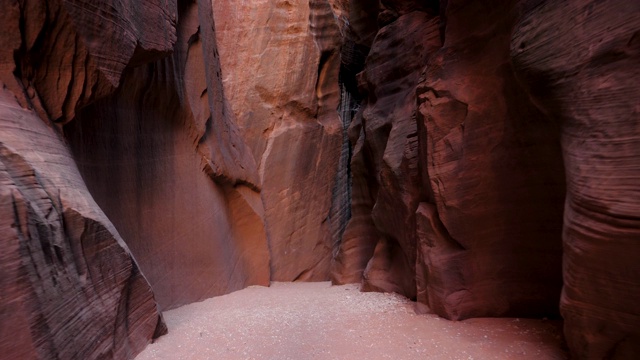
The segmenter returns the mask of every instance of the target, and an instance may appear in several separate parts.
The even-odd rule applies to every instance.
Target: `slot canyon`
[[[476,326],[493,326],[503,333],[525,331],[512,324],[554,325],[558,359],[640,359],[640,0],[0,0],[0,333],[0,359],[178,359],[160,353],[190,308],[201,326],[234,325],[225,315],[236,313],[258,332],[279,333],[295,320],[302,331],[287,341],[316,336],[311,320],[328,327],[325,352],[293,347],[297,355],[274,352],[232,355],[192,354],[191,359],[378,359],[385,348],[398,359],[458,359],[462,353],[416,352],[393,340],[372,353],[329,353],[349,331],[375,339],[411,331],[414,343],[447,332],[466,331],[486,338],[496,333]],[[467,343],[458,348],[471,358],[520,359],[519,354],[486,355]],[[298,305],[307,320],[292,319]]]

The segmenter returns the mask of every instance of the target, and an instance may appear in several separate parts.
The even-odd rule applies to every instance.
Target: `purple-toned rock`
[[[480,2],[457,1],[451,0],[444,11],[445,22],[443,47],[430,58],[425,68],[425,76],[417,91],[419,107],[418,118],[422,188],[428,202],[436,207],[426,206],[418,210],[420,231],[425,237],[420,239],[425,273],[420,290],[426,292],[429,306],[440,315],[453,319],[483,316],[539,316],[556,313],[561,283],[561,227],[564,191],[564,175],[556,124],[535,107],[516,79],[509,60],[512,4],[507,2],[486,6]]]
[[[486,7],[474,2],[450,1],[445,5],[386,2],[376,11],[378,30],[359,77],[362,108],[352,123],[353,158],[351,166],[353,178],[352,218],[345,232],[335,262],[333,280],[339,283],[363,280],[364,289],[399,292],[430,306],[438,314],[454,320],[476,316],[533,315],[556,313],[561,283],[561,227],[564,179],[557,126],[532,104],[527,93],[520,87],[509,64],[510,14],[513,5],[509,3]],[[358,21],[351,29],[352,42],[365,47],[366,18],[359,12],[354,15]]]
[[[586,359],[636,359],[640,351],[640,246],[640,75],[640,2],[618,0],[598,1],[572,1],[561,2],[519,1],[521,14],[511,39],[511,56],[521,78],[541,108],[562,125],[562,148],[567,180],[567,194],[564,217],[564,284],[560,306],[565,323],[565,336],[573,356]]]
[[[179,6],[178,12],[177,38],[172,55],[150,63],[127,69],[117,90],[111,95],[104,97],[77,111],[77,119],[65,125],[64,131],[88,187],[98,203],[123,236],[152,286],[160,306],[163,310],[244,288],[249,285],[269,285],[269,255],[263,220],[264,214],[256,165],[236,126],[232,113],[225,108],[225,94],[221,80],[211,6],[208,1]]]
[[[3,248],[0,264],[0,351],[3,357],[14,359],[88,358],[132,358],[154,338],[165,333],[166,329],[157,308],[151,288],[116,230],[95,202],[87,189],[68,149],[57,133],[46,125],[34,112],[20,107],[13,94],[4,88],[0,94],[0,236]]]

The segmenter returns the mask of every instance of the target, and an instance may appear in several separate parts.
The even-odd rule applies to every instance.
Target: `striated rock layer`
[[[576,358],[634,358],[640,351],[640,266],[638,262],[640,234],[640,85],[640,5],[634,0],[542,0],[265,0],[249,2],[198,0],[5,0],[0,19],[0,237],[0,353],[11,358],[132,358],[152,339],[166,331],[159,311],[252,285],[280,281],[332,279],[334,283],[362,282],[363,290],[399,292],[439,315],[453,320],[484,316],[564,316],[568,346]]]
[[[530,90],[538,105],[562,125],[562,144],[567,180],[567,193],[564,217],[564,284],[560,306],[565,323],[565,335],[572,354],[577,358],[600,358],[634,359],[640,354],[640,249],[640,66],[640,3],[617,0],[584,2],[575,0],[563,2],[520,1],[520,17],[511,39],[511,54],[522,81]]]
[[[353,159],[354,182],[368,181],[367,185],[354,188],[354,197],[369,197],[369,207],[365,209],[367,230],[354,207],[354,217],[347,229],[343,243],[346,249],[353,248],[353,243],[360,243],[373,254],[367,264],[361,263],[357,265],[360,270],[366,264],[364,289],[394,291],[415,299],[415,260],[416,252],[415,209],[419,199],[418,180],[417,131],[415,119],[415,89],[427,55],[439,47],[438,23],[434,17],[424,12],[414,11],[403,15],[379,31],[369,53],[360,79],[364,92],[362,107],[351,126],[352,135],[358,132]],[[369,178],[356,178],[355,173],[357,165],[366,167]],[[396,51],[407,55],[399,59],[394,55]],[[347,261],[341,265],[346,269],[353,268]],[[358,228],[366,229],[363,235]]]
[[[420,146],[423,187],[427,200],[418,210],[421,231],[420,246],[424,264],[422,290],[433,310],[454,319],[479,316],[538,316],[555,313],[561,285],[561,233],[564,180],[557,126],[533,105],[515,78],[509,59],[509,48],[512,19],[505,16],[514,6],[507,1],[491,6],[463,1],[449,1],[445,11],[446,23],[444,46],[426,63],[425,77],[418,89]]]
[[[638,140],[638,31],[640,11],[637,4],[620,1],[442,1],[412,2],[354,0],[341,5],[347,17],[340,80],[346,92],[342,104],[358,99],[350,132],[352,144],[352,217],[337,249],[332,268],[333,283],[363,282],[364,289],[401,292],[450,320],[484,316],[544,316],[562,313],[569,348],[577,358],[631,358],[638,353],[638,294],[639,186]]]
[[[3,33],[0,57],[0,239],[4,248],[0,265],[0,351],[7,358],[132,358],[154,338],[166,332],[150,286],[118,232],[96,203],[86,187],[70,152],[54,123],[72,120],[77,109],[114,90],[125,67],[140,57],[160,55],[169,50],[175,40],[175,19],[151,1],[143,1],[134,9],[120,1],[110,4],[100,2],[30,1],[4,1],[0,29]]]
[[[557,127],[528,100],[528,94],[519,87],[509,63],[510,19],[503,17],[513,4],[485,6],[471,2],[450,1],[440,10],[436,4],[384,3],[376,13],[378,29],[359,77],[360,93],[364,95],[362,106],[351,127],[354,142],[352,219],[347,228],[336,260],[333,278],[337,282],[351,282],[362,276],[365,289],[399,292],[429,306],[435,312],[452,320],[478,316],[538,315],[556,312],[561,283],[561,241],[560,236],[564,182]],[[363,43],[365,25],[352,29],[355,42]]]
[[[3,250],[0,259],[0,350],[3,357],[14,359],[132,358],[154,338],[166,332],[149,284],[130,254],[121,237],[90,195],[68,150],[55,131],[45,125],[34,112],[21,108],[12,93],[4,88],[0,96],[0,229]]]
[[[147,0],[138,2],[112,1],[9,1],[1,18],[0,83],[2,87],[0,114],[0,239],[5,248],[0,265],[0,349],[11,358],[133,358],[150,340],[166,331],[157,307],[165,309],[256,284],[267,285],[270,277],[268,252],[257,168],[249,148],[245,144],[226,105],[210,1]]]

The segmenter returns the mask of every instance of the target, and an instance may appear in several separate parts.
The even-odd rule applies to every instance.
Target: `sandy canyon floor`
[[[378,293],[360,293],[357,285],[331,286],[329,282],[317,283],[273,283],[271,287],[253,287],[165,312],[164,316],[170,332],[147,347],[135,360],[168,359],[382,359],[566,359],[567,355],[562,349],[561,326],[559,322],[546,320],[504,318],[498,319],[482,318],[457,322],[447,321],[432,314],[416,315],[410,301],[398,295]]]

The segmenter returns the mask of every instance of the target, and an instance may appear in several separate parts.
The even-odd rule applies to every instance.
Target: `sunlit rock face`
[[[250,148],[258,166],[265,214],[265,222],[271,255],[272,281],[310,280],[328,280],[333,243],[340,237],[348,211],[348,191],[346,177],[348,150],[344,126],[338,114],[339,96],[338,78],[341,39],[335,10],[327,0],[268,0],[264,1],[214,1],[214,16],[223,81],[227,103],[236,120],[242,136]]]

